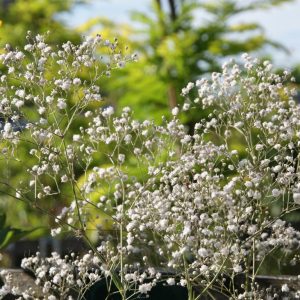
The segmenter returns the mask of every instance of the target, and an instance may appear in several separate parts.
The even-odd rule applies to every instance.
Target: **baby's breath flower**
[[[19,98],[24,98],[25,96],[25,90],[20,89],[15,92],[16,96],[21,97]]]
[[[62,227],[57,227],[59,228],[51,229],[51,235],[54,237],[60,234],[62,229],[60,228]]]
[[[20,60],[24,58],[26,56],[20,51],[16,53],[15,58],[18,60]]]
[[[145,284],[141,284],[139,287],[139,292],[142,294],[146,294],[151,291],[152,287],[151,283],[143,283]]]
[[[104,115],[102,116],[109,117],[114,114],[114,108],[111,106],[108,107],[104,109],[102,114]]]
[[[34,49],[34,46],[32,44],[28,44],[24,46],[24,50],[30,52]]]
[[[179,108],[177,107],[176,107],[172,109],[172,114],[173,116],[177,116],[179,112]]]
[[[67,106],[67,105],[64,99],[59,99],[57,103],[57,107],[62,110],[66,108]]]
[[[42,35],[28,39],[32,42],[25,46],[25,50],[33,53],[23,62],[23,53],[8,46],[0,58],[5,67],[1,75],[0,92],[1,123],[0,128],[2,160],[14,168],[18,164],[27,166],[21,183],[14,180],[7,171],[3,181],[12,185],[13,197],[21,197],[44,208],[43,201],[66,199],[68,203],[54,219],[56,226],[50,232],[54,236],[70,229],[77,237],[93,238],[100,243],[95,248],[80,255],[71,254],[63,258],[56,253],[43,259],[40,254],[23,260],[22,266],[34,272],[46,298],[50,299],[56,295],[68,299],[72,291],[78,290],[82,293],[99,280],[120,282],[123,293],[147,294],[160,280],[165,285],[181,285],[195,291],[194,287],[223,289],[222,279],[225,274],[242,273],[241,278],[252,276],[253,262],[258,268],[273,250],[277,249],[292,256],[292,251],[300,247],[300,232],[277,216],[284,216],[300,204],[300,189],[297,150],[300,133],[300,110],[294,98],[294,94],[285,83],[288,73],[281,75],[273,72],[270,62],[261,63],[247,54],[243,55],[244,66],[240,66],[232,61],[224,64],[220,72],[188,84],[181,93],[186,98],[182,107],[173,107],[171,121],[164,118],[162,125],[149,120],[136,121],[130,107],[121,108],[119,113],[111,106],[102,106],[97,102],[102,99],[98,82],[99,76],[110,75],[114,68],[124,66],[130,58],[123,55],[117,48],[118,40],[105,41],[99,36],[86,38],[78,46],[66,41],[59,49],[49,46]],[[211,113],[188,128],[177,117],[181,109]],[[105,47],[105,53],[110,53],[102,64],[95,46]],[[16,291],[13,287],[6,285],[0,292]],[[87,70],[90,80],[80,79]],[[241,285],[245,298],[250,293]],[[20,154],[29,156],[23,164]],[[279,211],[274,215],[272,209],[274,203]],[[13,86],[14,78],[19,78],[17,86]],[[160,269],[167,269],[168,275],[161,273]],[[34,298],[28,289],[26,296]],[[9,155],[14,155],[14,160],[7,159]],[[283,287],[282,292],[289,293],[288,289]],[[295,257],[288,262],[295,264]],[[235,282],[229,282],[229,286],[234,286]]]
[[[73,134],[73,141],[76,142],[80,141],[81,137],[79,134],[75,134],[74,136]]]
[[[166,282],[167,282],[168,285],[175,285],[175,279],[173,278],[168,278]]]
[[[68,181],[68,176],[67,175],[63,175],[61,178],[61,182],[64,183]]]
[[[78,78],[74,78],[73,80],[73,84],[76,85],[80,85],[81,84],[81,80]]]
[[[283,284],[281,288],[281,291],[284,292],[289,292],[289,288],[287,284]]]
[[[190,104],[188,103],[184,103],[183,108],[182,107],[183,111],[185,111],[189,110],[190,106]]]
[[[295,192],[294,194],[293,192],[293,199],[296,204],[300,204],[300,193],[299,192]]]

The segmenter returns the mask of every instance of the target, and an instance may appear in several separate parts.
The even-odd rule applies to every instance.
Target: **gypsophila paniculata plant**
[[[150,120],[139,121],[134,119],[131,109],[126,106],[118,116],[112,106],[103,106],[99,78],[110,73],[112,69],[123,67],[126,61],[134,60],[136,56],[125,56],[117,50],[116,42],[104,41],[100,36],[89,38],[77,46],[67,42],[58,51],[46,44],[43,36],[37,36],[22,50],[7,49],[0,57],[4,70],[0,78],[1,155],[8,165],[20,163],[26,166],[26,176],[12,186],[9,177],[1,179],[1,189],[12,197],[42,210],[43,202],[62,196],[69,200],[68,204],[54,216],[56,224],[51,231],[53,237],[68,230],[85,239],[91,250],[82,257],[71,254],[63,258],[54,253],[52,257],[44,258],[39,255],[23,259],[22,267],[35,273],[37,285],[41,286],[45,299],[81,299],[89,287],[101,280],[107,281],[107,288],[115,286],[123,299],[133,299],[141,294],[145,296],[158,284],[183,286],[187,288],[190,300],[218,291],[233,299],[266,299],[268,292],[256,285],[256,277],[269,254],[277,250],[289,258],[288,263],[296,264],[299,259],[300,233],[284,220],[286,215],[298,209],[300,204],[299,152],[300,124],[300,108],[294,99],[295,91],[289,87],[290,74],[286,72],[280,75],[274,73],[268,60],[262,63],[245,54],[243,67],[232,62],[223,64],[222,72],[189,84],[181,91],[186,103],[172,110],[172,117],[159,125]],[[180,120],[179,115],[191,110],[209,110],[209,115],[188,130]],[[0,295],[19,292],[7,281],[0,291]],[[105,216],[110,224],[105,230],[96,222]],[[108,54],[102,58],[97,53],[98,46],[106,48]],[[34,299],[34,291],[29,290],[20,298]],[[242,283],[237,288],[233,285],[238,274]],[[90,230],[96,231],[97,242],[91,240]],[[277,207],[277,213],[272,212],[273,207]],[[26,149],[26,156],[19,156]],[[238,139],[239,147],[233,147]],[[133,173],[129,165],[136,167]],[[53,64],[58,71],[53,72]],[[283,287],[285,293],[289,287]]]

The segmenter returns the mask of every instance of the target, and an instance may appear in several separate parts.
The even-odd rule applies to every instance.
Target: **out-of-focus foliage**
[[[63,24],[57,20],[57,14],[71,9],[75,2],[74,0],[55,1],[49,0],[0,0],[0,46],[2,47],[6,44],[11,44],[15,46],[21,46],[24,41],[27,31],[31,31],[34,35],[43,33],[50,31],[49,41],[56,43],[60,43],[69,40],[75,42],[79,42],[79,35],[73,30],[69,29]]]
[[[27,231],[11,227],[11,226],[6,225],[6,215],[4,214],[0,214],[0,250],[4,249],[5,248],[11,243],[15,241],[28,235],[34,231],[34,229],[32,230],[27,230]]]
[[[147,13],[133,13],[132,18],[141,24],[138,30],[127,29],[122,32],[122,39],[127,32],[127,44],[140,53],[139,66],[129,67],[122,71],[122,75],[109,84],[110,95],[117,100],[120,106],[129,105],[134,106],[138,117],[143,118],[151,116],[159,121],[162,113],[168,113],[170,107],[174,107],[182,101],[180,94],[182,88],[190,81],[195,80],[198,76],[214,71],[218,71],[222,60],[226,57],[234,56],[244,52],[251,52],[260,50],[267,45],[269,45],[286,50],[282,45],[268,39],[260,25],[255,23],[239,22],[234,22],[234,18],[245,12],[260,9],[266,9],[289,1],[290,0],[271,1],[273,0],[259,1],[250,0],[246,1],[226,0],[216,1],[181,0],[152,0],[152,10]],[[119,35],[121,28],[111,21],[100,19],[99,21],[105,28],[105,34],[108,30],[110,35]],[[95,20],[81,29],[85,30],[95,25]],[[199,112],[197,116],[190,116],[189,119],[200,119]]]

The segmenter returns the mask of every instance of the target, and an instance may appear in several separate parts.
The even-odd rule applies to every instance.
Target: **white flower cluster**
[[[160,280],[166,284],[186,286],[192,299],[196,288],[204,293],[211,288],[222,291],[238,299],[246,299],[255,283],[255,277],[267,256],[276,249],[289,254],[300,248],[300,233],[284,220],[285,215],[299,208],[300,200],[299,142],[300,134],[300,108],[294,100],[295,91],[285,84],[289,77],[288,71],[281,75],[272,72],[272,66],[268,61],[261,63],[245,54],[243,68],[233,62],[224,64],[222,73],[213,73],[211,79],[201,79],[183,89],[182,94],[186,99],[182,111],[207,110],[207,117],[188,129],[180,120],[180,107],[173,108],[171,119],[158,126],[151,120],[135,121],[130,108],[125,107],[118,117],[111,106],[103,107],[98,102],[101,98],[98,80],[101,75],[106,75],[115,67],[123,67],[127,58],[116,52],[116,43],[104,41],[99,37],[88,39],[78,46],[66,43],[56,52],[46,44],[43,37],[39,36],[24,48],[34,59],[29,63],[19,51],[9,51],[0,57],[8,72],[1,76],[0,99],[0,113],[5,122],[1,130],[1,141],[7,145],[1,154],[6,157],[22,149],[27,151],[27,177],[15,188],[20,198],[43,208],[43,202],[65,197],[70,203],[54,218],[58,226],[52,230],[54,236],[67,229],[89,241],[93,251],[80,258],[60,258],[55,254],[49,258],[28,258],[23,261],[23,267],[33,270],[46,293],[53,296],[78,288],[80,292],[102,278],[111,278],[124,299],[136,293],[147,294]],[[103,68],[94,52],[99,43],[113,52],[112,61]],[[245,279],[244,290],[240,295],[223,283],[243,272]],[[101,246],[94,248],[89,233],[94,230]],[[11,87],[10,76],[19,79],[20,85]],[[59,71],[49,74],[47,67],[54,64]],[[21,120],[26,120],[23,130],[14,129]],[[85,72],[95,76],[93,80],[84,79]],[[277,207],[279,212],[274,214],[271,207]],[[106,220],[108,224],[99,224],[101,218]],[[197,97],[188,96],[196,93]]]
[[[70,300],[83,297],[84,291],[103,277],[102,272],[98,267],[100,261],[101,260],[90,252],[79,258],[73,253],[61,259],[57,253],[52,253],[52,256],[47,258],[41,258],[38,252],[35,257],[24,258],[22,261],[21,267],[27,270],[34,271],[36,278],[35,282],[37,286],[40,286],[44,299],[49,299],[53,300],[58,299],[66,299]],[[6,279],[6,283],[0,290],[0,295],[4,296],[10,292],[14,295],[20,295],[20,291],[10,285],[12,274],[5,270],[6,274],[2,274]],[[38,289],[32,289],[25,292],[23,292],[20,299],[33,299],[40,297]]]

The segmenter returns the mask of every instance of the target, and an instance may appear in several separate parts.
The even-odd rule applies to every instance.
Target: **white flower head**
[[[17,94],[15,95],[21,98],[24,98],[25,96],[25,90],[21,89],[20,89],[18,90],[17,90],[15,94]]]
[[[81,136],[78,134],[74,134],[73,137],[73,141],[76,142],[80,141],[81,140]]]
[[[76,85],[80,85],[81,83],[81,82],[80,78],[74,78],[73,80],[73,84]]]
[[[167,284],[173,286],[171,285],[175,285],[175,279],[173,278],[169,278],[166,280]]]
[[[61,182],[64,183],[68,181],[68,176],[66,174],[61,177]]]
[[[12,124],[8,122],[6,123],[5,124],[3,130],[5,133],[10,133],[12,130]]]
[[[19,60],[23,59],[25,56],[23,53],[24,52],[18,51],[15,56],[16,59]]]
[[[287,284],[283,284],[281,288],[281,291],[284,292],[289,292],[289,288]]]
[[[102,114],[103,114],[104,117],[109,117],[114,114],[114,108],[111,106],[108,107],[104,109]]]
[[[179,108],[178,107],[174,107],[172,110],[172,114],[173,116],[177,116],[179,112]]]
[[[295,203],[300,205],[300,192],[294,192],[293,194],[293,198]]]
[[[61,110],[65,109],[67,106],[66,102],[64,101],[66,100],[60,99],[59,99],[57,103],[57,107]]]
[[[141,284],[139,287],[139,292],[142,294],[146,294],[151,291],[152,287],[152,284],[150,283],[143,283],[145,284]]]

